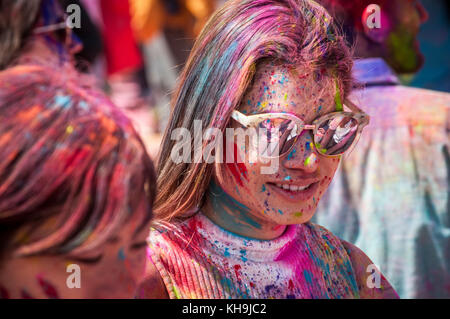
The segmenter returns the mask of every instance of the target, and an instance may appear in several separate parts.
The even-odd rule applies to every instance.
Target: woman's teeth
[[[278,184],[277,182],[276,186],[280,188],[282,188],[286,190],[295,191],[302,191],[308,188],[311,185],[301,186],[292,185],[284,184]]]

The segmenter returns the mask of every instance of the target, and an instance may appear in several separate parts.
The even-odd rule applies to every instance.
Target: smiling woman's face
[[[272,174],[261,174],[261,168],[270,165],[259,161],[251,164],[248,159],[249,146],[243,147],[245,154],[241,152],[243,163],[232,163],[224,164],[222,182],[216,181],[224,191],[240,203],[246,206],[256,219],[276,225],[297,224],[307,222],[313,215],[320,199],[326,190],[333,177],[339,163],[339,158],[329,158],[319,155],[313,146],[312,131],[304,131],[290,152],[279,158],[278,170]],[[265,63],[259,66],[253,84],[248,90],[238,111],[248,115],[266,113],[290,113],[300,118],[307,124],[311,124],[315,119],[328,113],[336,111],[335,103],[336,87],[335,80],[325,71],[316,71],[300,67],[295,68]],[[231,119],[233,127],[238,127],[235,121]],[[235,143],[229,140],[225,143]],[[233,149],[234,145],[227,149]]]

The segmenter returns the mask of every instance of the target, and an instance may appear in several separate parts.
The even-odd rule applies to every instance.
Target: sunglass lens
[[[294,121],[288,119],[278,118],[267,119],[259,123],[259,140],[258,144],[259,150],[259,154],[264,157],[275,157],[282,156],[290,150],[294,144],[300,132],[300,129]]]
[[[358,129],[358,121],[351,116],[341,115],[337,115],[319,123],[314,135],[314,139],[316,148],[321,154],[328,155],[338,155],[342,154],[350,148],[356,137]]]

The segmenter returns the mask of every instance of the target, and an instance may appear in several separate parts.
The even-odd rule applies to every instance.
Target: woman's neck
[[[213,180],[208,187],[205,204],[202,208],[202,213],[219,226],[233,233],[250,238],[265,240],[272,240],[282,235],[287,226],[277,224],[273,222],[263,219],[253,212],[247,207],[233,198],[228,194],[216,183]]]

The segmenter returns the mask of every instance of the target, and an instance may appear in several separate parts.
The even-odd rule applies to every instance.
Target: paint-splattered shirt
[[[402,298],[450,298],[450,218],[449,185],[450,179],[449,128],[450,94],[401,86],[397,78],[382,59],[367,59],[355,62],[355,77],[366,85],[366,89],[353,92],[351,99],[362,107],[371,117],[371,123],[364,131],[358,144],[349,157],[344,160],[318,209],[316,222],[326,227],[341,238],[353,243],[364,251],[379,267]]]
[[[199,213],[180,224],[173,229],[164,231],[152,230],[148,239],[150,256],[164,281],[167,290],[171,298],[265,298],[358,298],[359,294],[355,275],[349,255],[340,240],[324,228],[310,223],[289,226],[281,237],[270,241],[245,238],[231,233],[219,227],[202,214]]]

